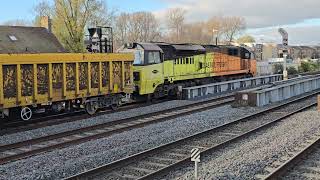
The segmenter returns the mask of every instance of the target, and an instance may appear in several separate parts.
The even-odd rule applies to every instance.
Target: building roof
[[[67,52],[60,43],[56,37],[45,28],[39,27],[33,27],[11,26],[0,26],[0,54],[27,53],[62,53]]]

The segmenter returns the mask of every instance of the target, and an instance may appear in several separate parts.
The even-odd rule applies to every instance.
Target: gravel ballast
[[[247,139],[231,145],[221,151],[215,152],[207,156],[203,156],[199,169],[200,179],[251,179],[258,178],[254,175],[265,173],[264,169],[270,164],[282,157],[287,157],[297,145],[302,143],[311,135],[320,131],[320,112],[318,112],[314,109],[297,114],[281,122],[275,127],[259,132]],[[164,177],[170,179],[193,179],[193,167],[188,167],[172,172],[171,176]]]
[[[64,132],[77,129],[104,123],[118,120],[137,116],[146,114],[163,110],[166,110],[191,104],[205,100],[194,101],[174,100],[170,101],[152,105],[144,107],[137,108],[125,111],[112,113],[91,118],[78,121],[61,124],[32,130],[6,135],[0,137],[0,145],[14,143],[28,140],[41,137]],[[213,99],[215,98],[210,98]]]
[[[209,128],[223,124],[245,115],[253,113],[256,109],[254,108],[243,108],[237,109],[230,106],[225,106],[203,112],[148,126],[119,134],[106,138],[81,144],[76,146],[58,150],[26,159],[0,166],[0,179],[58,179],[78,173],[86,169],[90,169],[119,159],[169,142],[181,138],[191,135]]]
[[[0,179],[58,179],[79,173],[86,169],[90,169],[125,157],[161,145],[202,131],[234,120],[243,116],[251,114],[258,110],[261,110],[268,107],[260,108],[253,108],[249,107],[237,108],[233,108],[230,106],[224,106],[218,108],[160,123],[147,126],[143,128],[133,130],[94,141],[84,143],[76,146],[50,152],[0,166]],[[137,116],[132,113],[141,114],[150,112],[159,111],[157,108],[169,109],[176,106],[181,106],[185,103],[195,103],[188,101],[171,101],[164,104],[158,104],[146,107],[135,109],[125,112],[113,113],[116,114],[111,116],[116,119],[112,119],[110,114],[94,118],[80,122],[87,125],[95,122],[108,121],[124,118],[119,115],[130,117]],[[61,125],[61,129],[70,130],[70,125],[81,126],[79,122],[77,123],[70,123]],[[16,133],[17,139],[22,138],[20,133]],[[58,130],[50,128],[46,129],[53,132]],[[36,130],[41,134],[41,129]],[[48,133],[44,129],[42,133]]]

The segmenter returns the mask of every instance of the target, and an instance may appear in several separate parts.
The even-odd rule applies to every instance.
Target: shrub
[[[298,70],[294,67],[290,66],[292,67],[290,67],[286,70],[288,71],[288,75],[293,75],[298,74]]]
[[[300,67],[299,68],[299,72],[304,73],[304,72],[308,72],[319,71],[320,69],[320,64],[315,62],[310,62],[310,61],[308,62],[302,62]]]
[[[275,64],[274,67],[275,73],[278,74],[282,74],[283,72],[283,65],[281,64]]]
[[[310,72],[312,68],[310,62],[302,62],[300,67],[299,70],[301,73],[308,72]]]

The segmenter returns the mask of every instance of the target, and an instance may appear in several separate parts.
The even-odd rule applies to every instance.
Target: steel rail
[[[148,125],[166,121],[179,117],[184,116],[191,114],[226,105],[231,103],[235,100],[233,96],[227,96],[202,102],[198,102],[193,104],[179,107],[168,110],[164,110],[143,115],[117,120],[110,122],[105,123],[87,127],[47,136],[33,139],[21,142],[10,144],[0,146],[0,164],[4,164],[8,162],[16,160],[43,152],[49,151],[54,149],[61,148],[82,143],[88,141],[106,137],[115,134],[134,129],[143,127]]]
[[[254,133],[272,126],[286,118],[316,105],[316,103],[297,109],[292,112],[285,113],[277,110],[282,108],[286,108],[287,105],[302,101],[303,101],[308,97],[314,97],[318,92],[308,95],[271,108],[266,109],[245,117],[241,118],[229,123],[189,136],[167,144],[163,145],[157,147],[122,159],[75,175],[65,179],[85,179],[104,178],[103,175],[107,175],[109,177],[115,176],[115,178],[149,179],[152,179],[166,174],[171,170],[184,164],[190,163],[189,151],[187,149],[191,150],[190,148],[190,144],[198,144],[203,139],[207,138],[209,140],[204,142],[208,143],[210,140],[210,136],[213,140],[219,133],[226,136],[233,133],[230,129],[234,128],[235,134],[229,136],[230,139],[218,143],[212,146],[206,147],[208,145],[198,145],[203,148],[201,151],[202,155],[214,151],[216,151],[225,147]],[[239,124],[255,120],[261,120],[263,116],[269,116],[273,111],[280,116],[276,119],[249,130],[245,132],[237,133]],[[178,158],[159,158],[168,162],[164,163],[154,163],[153,161],[157,156],[164,157],[163,155],[173,154],[169,152],[180,152],[175,155],[182,157]],[[146,165],[147,164],[158,166],[158,170],[141,168],[144,160]],[[121,173],[122,170],[135,172],[131,174],[129,173]],[[138,177],[137,172],[144,175],[139,176]],[[140,161],[140,165],[136,163]],[[187,154],[181,153],[183,151]]]
[[[274,180],[278,179],[287,173],[289,170],[302,161],[304,161],[308,155],[316,150],[319,150],[320,142],[320,137],[310,143],[302,149],[292,157],[280,166],[270,173],[264,178],[262,179],[269,180]]]
[[[88,115],[85,111],[86,110],[81,110],[72,112],[56,114],[41,117],[37,117],[29,121],[16,121],[8,123],[5,123],[0,126],[0,136],[12,134],[40,128],[52,126],[61,124],[83,120],[94,117],[98,117],[104,115],[111,114],[109,113],[121,112],[137,108],[146,107],[150,105],[158,104],[166,101],[168,100],[161,100],[155,102],[151,104],[147,103],[137,103],[124,106],[115,111],[111,110],[104,110],[100,111],[94,115],[92,116]]]

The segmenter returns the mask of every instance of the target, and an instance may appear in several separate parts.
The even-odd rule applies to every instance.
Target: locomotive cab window
[[[138,51],[140,50],[134,52],[135,56],[135,59],[133,64],[136,65],[143,65],[145,63],[144,58],[144,51]]]
[[[148,51],[150,52],[146,52],[146,56],[148,64],[158,64],[162,62],[160,52],[152,51]]]

